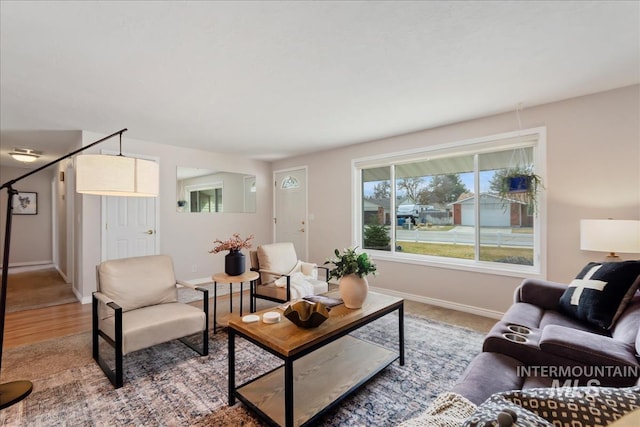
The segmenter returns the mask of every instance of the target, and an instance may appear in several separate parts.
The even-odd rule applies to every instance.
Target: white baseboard
[[[395,291],[383,288],[370,287],[372,291],[399,297],[409,300],[423,303],[445,308],[477,315],[498,320],[501,319],[504,313],[479,307],[462,304],[445,300],[437,299],[418,295]]]
[[[30,271],[35,271],[45,269],[54,268],[52,261],[35,261],[33,262],[17,263],[9,264],[8,269],[9,274],[25,272]]]
[[[58,266],[55,266],[56,269],[65,282],[66,283],[70,283],[67,276],[66,275]]]
[[[92,302],[92,297],[90,296],[81,298],[81,296],[74,288],[73,291],[77,298],[80,300],[81,304],[91,304]]]

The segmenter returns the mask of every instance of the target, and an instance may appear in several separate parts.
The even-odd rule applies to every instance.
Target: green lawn
[[[436,243],[412,242],[404,242],[397,242],[402,248],[402,252],[408,253],[466,259],[474,259],[474,246],[470,245],[460,245]],[[483,261],[496,261],[507,258],[516,259],[527,260],[532,264],[533,258],[533,249],[526,248],[480,247],[480,259]],[[525,264],[525,262],[513,262],[511,263]]]

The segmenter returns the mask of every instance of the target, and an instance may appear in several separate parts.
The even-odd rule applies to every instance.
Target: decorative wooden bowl
[[[285,311],[284,316],[299,327],[306,328],[315,328],[322,324],[330,316],[327,307],[321,303],[312,303],[302,300],[289,305]]]

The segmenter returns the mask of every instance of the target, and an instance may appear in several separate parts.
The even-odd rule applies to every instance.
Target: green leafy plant
[[[389,250],[390,239],[387,226],[376,224],[371,224],[364,227],[363,238],[364,248],[371,249],[376,249]]]
[[[340,253],[339,249],[335,249],[335,256],[328,259],[324,264],[333,264],[335,267],[329,270],[329,279],[334,278],[339,279],[350,274],[354,274],[361,278],[369,274],[375,275],[377,269],[376,265],[372,262],[367,253],[357,253],[355,248],[349,248]]]

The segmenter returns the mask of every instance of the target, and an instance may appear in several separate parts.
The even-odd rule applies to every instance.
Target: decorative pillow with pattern
[[[560,310],[566,314],[589,323],[603,329],[610,329],[622,313],[640,285],[640,261],[631,261],[596,263],[594,262],[587,264],[572,282],[561,297],[559,302]]]
[[[595,387],[563,387],[537,388],[496,393],[478,407],[477,411],[463,425],[467,427],[493,425],[498,426],[497,416],[507,410],[511,410],[516,413],[517,419],[513,426],[596,427],[608,425],[628,414],[640,408],[640,386],[625,388]]]
[[[530,411],[506,399],[503,393],[496,393],[480,405],[477,409],[475,413],[466,419],[462,427],[490,427],[505,426],[509,424],[502,419],[499,422],[499,417],[501,417],[509,411],[516,415],[511,417],[513,427],[523,426],[530,427],[555,427],[550,422]]]

